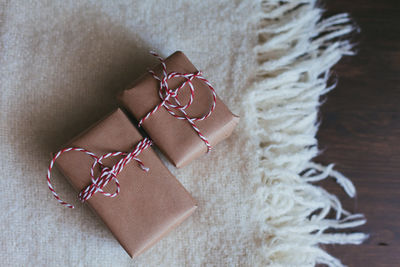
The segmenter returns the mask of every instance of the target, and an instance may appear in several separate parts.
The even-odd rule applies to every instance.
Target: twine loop
[[[201,71],[198,71],[194,73],[185,73],[173,72],[167,73],[165,60],[157,54],[153,52],[149,52],[154,56],[158,58],[161,63],[163,78],[157,76],[153,70],[149,70],[149,72],[159,83],[159,89],[158,94],[161,100],[162,101],[141,119],[139,121],[138,126],[141,127],[145,120],[146,120],[160,108],[164,107],[169,114],[180,120],[187,120],[194,130],[203,141],[207,147],[207,153],[212,149],[211,145],[207,138],[201,132],[195,122],[207,119],[215,109],[216,103],[216,94],[214,88],[210,83],[203,75]],[[212,103],[208,111],[203,116],[197,117],[191,117],[188,115],[186,110],[192,105],[194,98],[195,88],[193,84],[193,79],[198,79],[204,82],[208,87],[212,96]],[[178,98],[180,91],[188,84],[190,91],[190,96],[186,104],[181,103]],[[185,80],[181,85],[173,89],[169,88],[168,81],[175,78],[184,78]],[[177,114],[179,110],[182,115]]]
[[[47,174],[47,180],[48,186],[53,195],[60,204],[69,208],[74,208],[74,206],[62,200],[55,191],[51,183],[51,171],[56,160],[64,153],[74,151],[85,153],[94,159],[93,163],[90,170],[91,181],[92,183],[83,189],[78,195],[78,199],[82,202],[84,202],[91,198],[96,193],[100,193],[108,197],[116,197],[120,192],[120,184],[117,178],[118,175],[128,163],[133,160],[137,162],[142,170],[147,172],[150,168],[145,167],[142,161],[138,157],[141,152],[153,144],[149,138],[145,138],[139,142],[132,151],[128,153],[122,152],[113,152],[105,154],[100,157],[84,148],[74,147],[65,148],[56,153],[50,163]],[[116,164],[111,167],[109,167],[103,164],[103,160],[112,157],[116,157],[119,156],[124,156]],[[116,187],[115,192],[111,193],[105,192],[103,189],[112,179],[115,183]],[[97,164],[101,174],[95,177],[95,171]]]

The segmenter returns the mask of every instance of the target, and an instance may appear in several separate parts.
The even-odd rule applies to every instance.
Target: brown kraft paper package
[[[103,221],[130,256],[135,257],[150,247],[193,213],[197,206],[196,202],[185,189],[167,169],[150,146],[137,156],[149,170],[148,172],[143,171],[135,160],[129,162],[117,177],[120,184],[120,194],[113,198],[96,193],[86,202]],[[124,152],[130,152],[143,137],[122,111],[118,109],[90,128],[66,146],[82,147],[100,156],[107,153],[119,151]],[[91,184],[90,171],[93,161],[91,157],[83,153],[73,151],[61,155],[57,161],[57,166],[68,179],[75,189],[79,191]],[[114,157],[103,160],[104,165],[111,167],[122,157]],[[115,184],[112,180],[103,190],[111,193],[115,191]]]
[[[163,106],[143,122],[142,126],[152,140],[168,159],[177,167],[182,167],[201,155],[207,152],[207,147],[194,130],[188,121],[184,120],[179,120],[172,116]],[[139,121],[149,112],[162,101],[159,95],[159,82],[150,73],[146,73],[133,84],[132,88],[125,90],[118,95],[119,103]],[[217,96],[215,109],[210,117],[202,121],[197,121],[196,124],[202,133],[209,141],[212,147],[221,141],[229,136],[239,121],[239,117],[234,115]],[[193,80],[194,92],[194,99],[193,103],[186,111],[190,117],[200,117],[207,113],[212,103],[212,95],[207,85],[201,80],[197,78]],[[178,51],[168,57],[165,61],[168,73],[173,71],[183,73],[193,73],[198,72],[196,68],[182,52]],[[190,94],[190,90],[187,84],[181,91],[178,96],[179,101],[183,104],[187,104]],[[174,89],[184,82],[185,78],[173,78],[168,80],[168,88]],[[161,64],[153,69],[158,77],[163,77]]]

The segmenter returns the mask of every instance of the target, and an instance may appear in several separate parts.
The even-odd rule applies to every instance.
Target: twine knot
[[[120,191],[120,184],[117,178],[118,175],[129,162],[133,160],[137,162],[143,171],[149,171],[149,168],[145,167],[142,161],[138,157],[141,152],[153,144],[149,138],[145,138],[139,142],[132,151],[128,153],[122,152],[114,152],[105,154],[100,157],[93,153],[83,148],[75,147],[65,148],[56,153],[49,165],[47,176],[47,180],[48,186],[53,195],[61,205],[71,208],[74,208],[74,206],[62,200],[55,191],[51,183],[51,171],[57,158],[61,156],[64,153],[74,151],[82,152],[88,155],[94,159],[93,163],[90,170],[91,181],[92,183],[82,190],[78,195],[79,201],[84,202],[91,198],[94,194],[98,192],[108,197],[116,197]],[[111,167],[104,165],[102,161],[106,158],[124,156],[118,162]],[[102,189],[112,180],[115,182],[116,188],[115,192],[111,193],[106,192]],[[99,166],[100,172],[98,176],[95,176],[95,170],[97,165]]]
[[[149,112],[141,119],[139,121],[138,126],[141,127],[145,120],[146,120],[160,108],[164,106],[168,113],[178,119],[188,121],[194,130],[203,141],[207,147],[207,153],[212,149],[211,145],[207,138],[203,135],[195,123],[197,121],[201,121],[207,119],[215,109],[216,103],[216,94],[214,89],[208,80],[204,78],[202,72],[198,71],[194,73],[185,73],[173,72],[167,73],[165,60],[157,54],[153,52],[149,52],[154,56],[158,58],[161,63],[163,77],[161,78],[155,74],[154,70],[149,70],[149,72],[159,83],[159,90],[158,92],[161,102]],[[186,109],[190,107],[194,100],[195,87],[193,85],[193,79],[200,79],[207,85],[212,95],[212,103],[208,111],[203,116],[197,117],[190,117],[187,113]],[[180,91],[188,84],[190,91],[190,96],[186,104],[181,103],[178,98]],[[174,89],[170,89],[167,81],[175,78],[184,78],[185,80],[181,85]],[[179,111],[182,115],[177,115]]]

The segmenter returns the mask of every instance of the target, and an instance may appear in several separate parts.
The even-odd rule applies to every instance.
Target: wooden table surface
[[[343,1],[326,1],[325,7],[330,13],[349,12],[362,31],[353,38],[357,43],[358,55],[343,59],[334,69],[339,79],[338,87],[327,95],[327,102],[322,106],[321,113],[322,124],[318,136],[320,149],[324,150],[324,154],[315,160],[326,164],[332,162],[336,163],[336,169],[352,179],[357,189],[357,198],[349,199],[337,185],[329,181],[322,183],[329,191],[338,195],[343,201],[344,206],[350,211],[364,213],[368,221],[366,225],[357,229],[370,234],[370,238],[361,246],[327,246],[328,251],[341,259],[343,263],[349,266],[400,266],[400,0],[359,0]]]

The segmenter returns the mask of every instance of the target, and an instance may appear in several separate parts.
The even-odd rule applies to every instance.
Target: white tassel
[[[335,85],[327,85],[331,67],[339,61],[343,55],[350,55],[354,54],[350,43],[342,37],[356,30],[347,14],[340,14],[321,20],[322,10],[316,7],[316,1],[312,0],[292,1],[270,0],[261,2],[260,27],[258,32],[262,41],[254,50],[258,57],[259,63],[257,78],[253,85],[246,93],[243,103],[245,107],[244,122],[257,133],[257,142],[260,146],[257,171],[261,180],[254,196],[254,213],[256,218],[261,221],[260,228],[263,233],[260,251],[267,265],[274,266],[313,266],[320,263],[330,266],[344,266],[341,262],[320,248],[317,244],[360,244],[368,235],[361,233],[341,233],[337,231],[362,225],[367,221],[362,214],[353,214],[343,209],[338,198],[312,183],[331,177],[339,184],[350,197],[356,197],[355,187],[349,179],[333,169],[333,164],[324,166],[311,161],[319,153],[315,136],[318,129],[317,119],[320,96],[331,90]],[[326,233],[327,229],[336,229],[335,233]],[[335,218],[327,217],[333,210]]]

